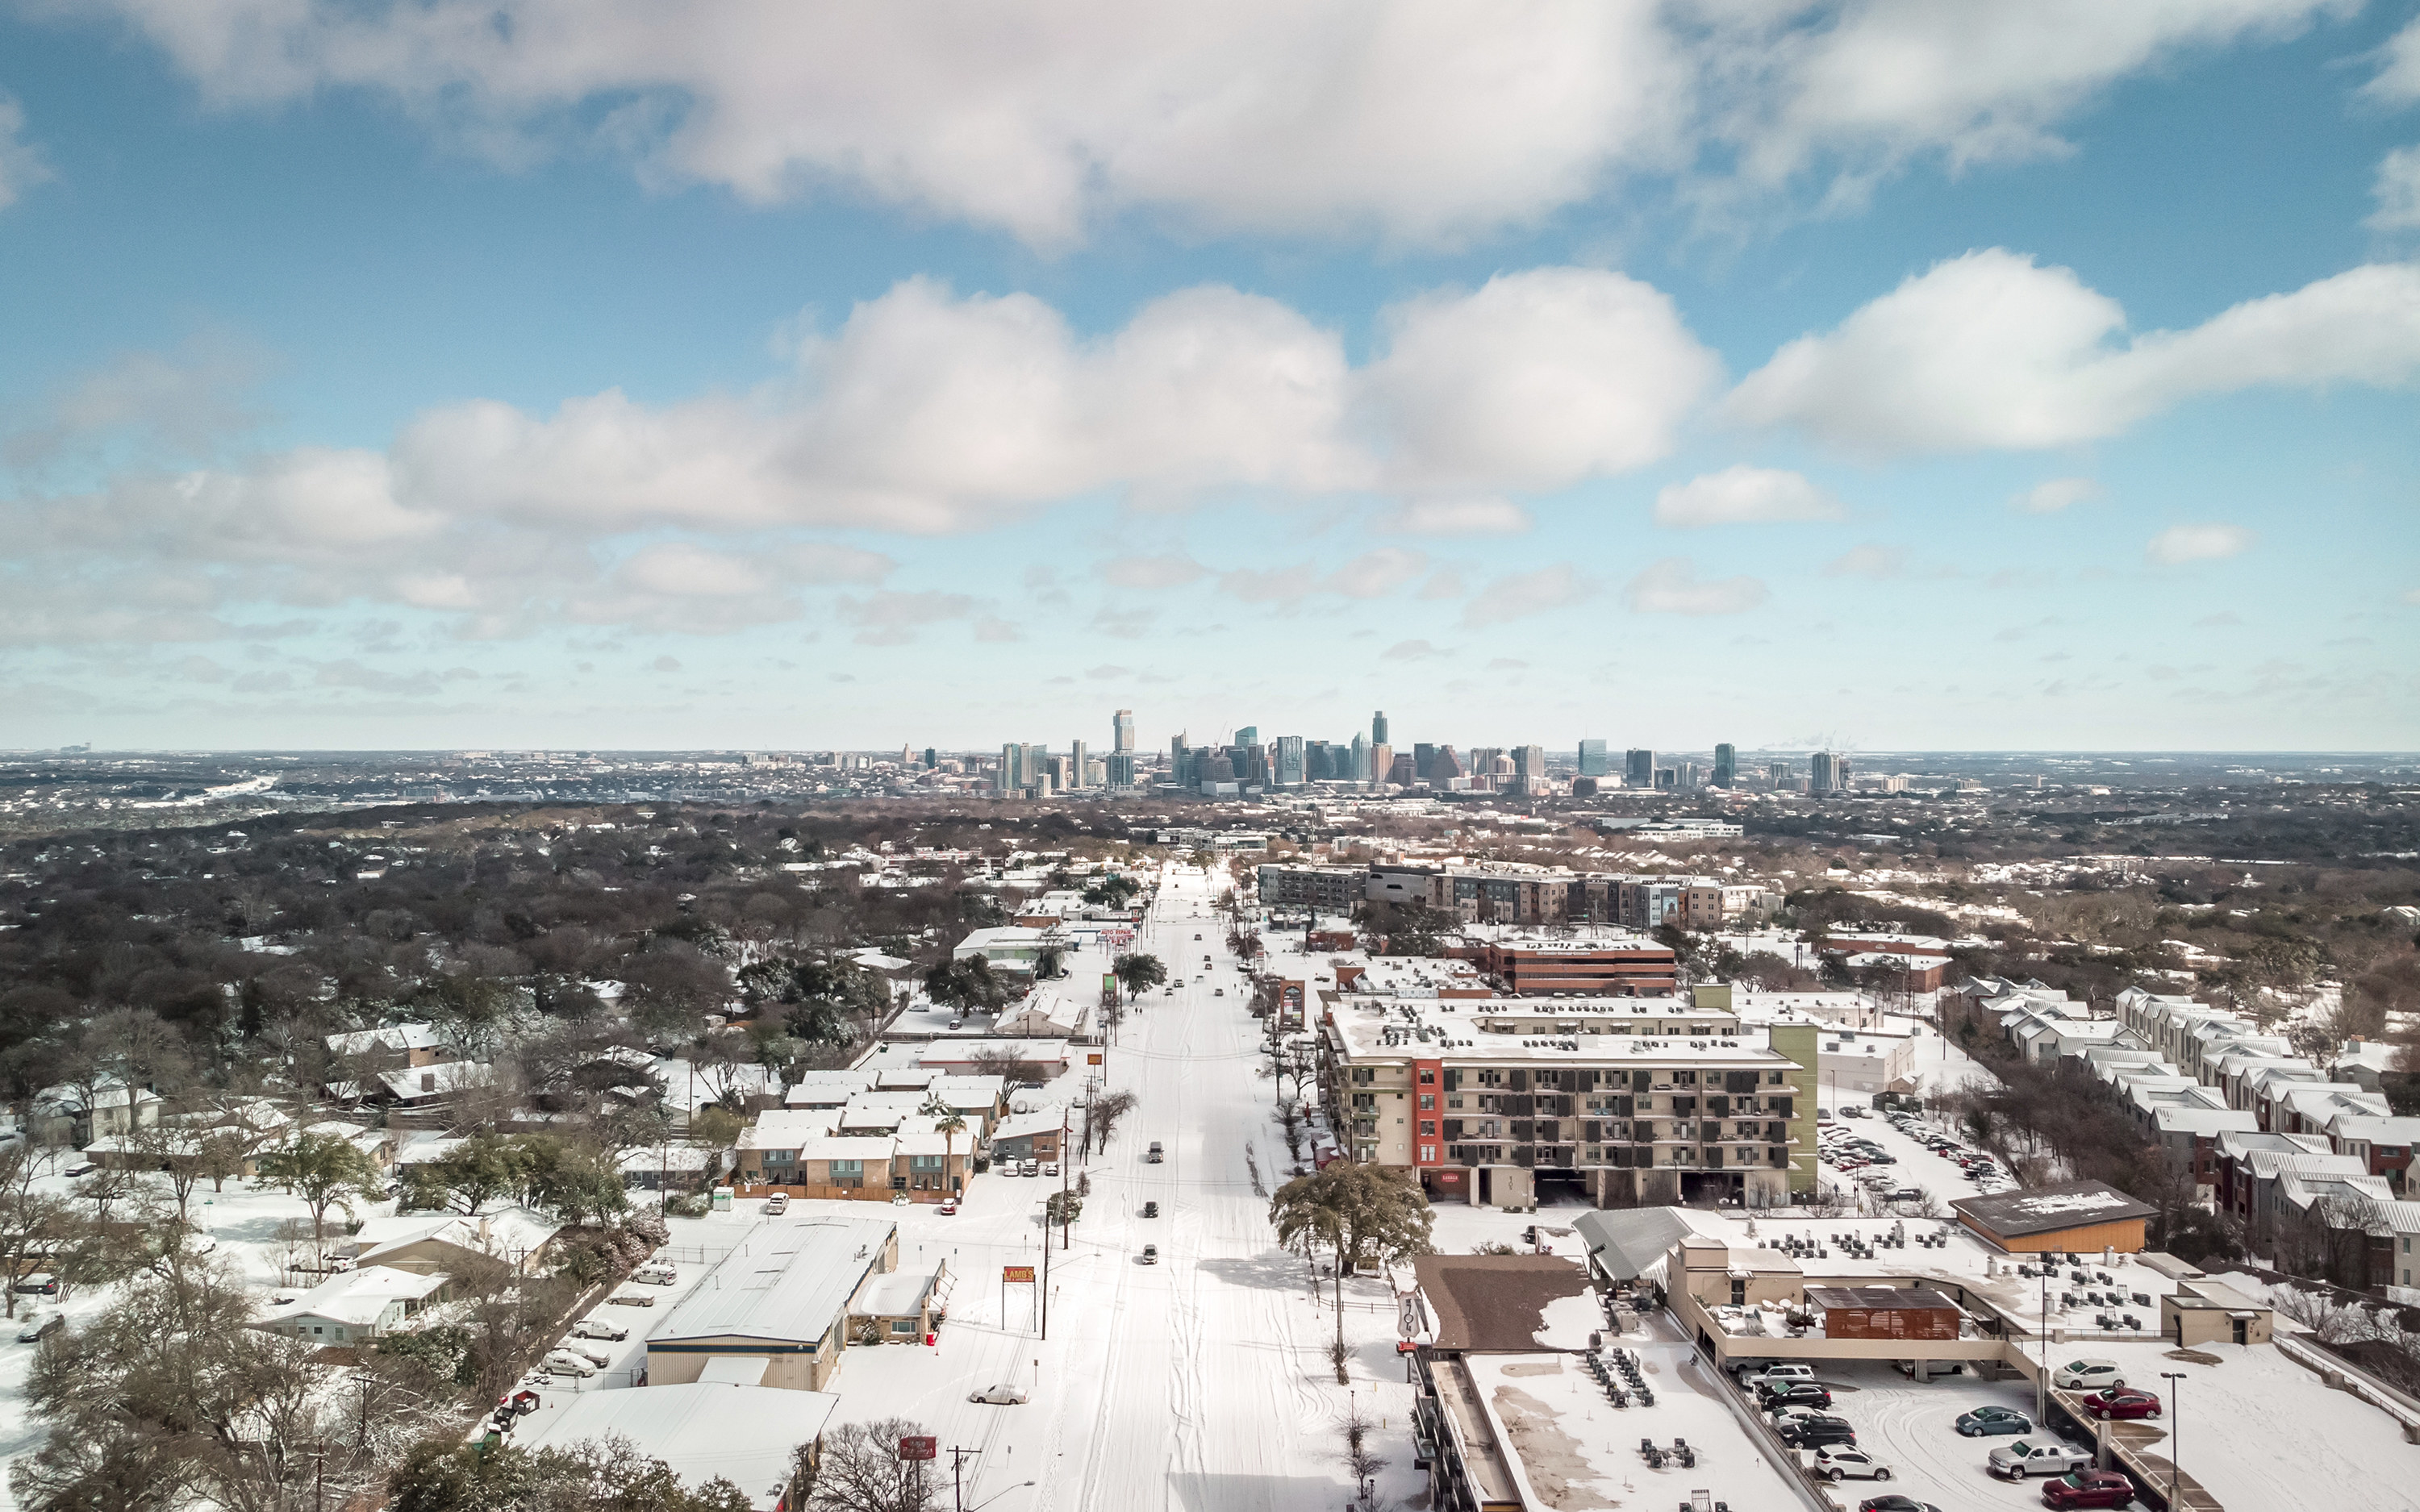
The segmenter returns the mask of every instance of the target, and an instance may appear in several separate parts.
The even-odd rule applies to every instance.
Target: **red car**
[[[2050,1508],[2118,1508],[2127,1506],[2135,1497],[2134,1488],[2125,1475],[2110,1471],[2082,1470],[2045,1482],[2043,1489],[2043,1504]]]
[[[2097,1418],[2135,1419],[2162,1416],[2161,1400],[2157,1395],[2137,1388],[2113,1387],[2086,1396],[2084,1400],[2085,1409]]]

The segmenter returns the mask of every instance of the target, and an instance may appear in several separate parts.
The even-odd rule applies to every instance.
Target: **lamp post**
[[[2184,1372],[2160,1372],[2161,1378],[2169,1383],[2170,1403],[2169,1428],[2172,1473],[2169,1504],[2170,1512],[2177,1512],[2180,1489],[2180,1455],[2179,1449],[2180,1427],[2177,1413],[2177,1401],[2180,1388],[2175,1384],[2184,1379]]]
[[[2050,1331],[2048,1321],[2048,1289],[2050,1282],[2049,1271],[2045,1268],[2041,1274],[2041,1360],[2037,1384],[2037,1399],[2036,1430],[2040,1430],[2047,1415],[2047,1396],[2050,1376]]]

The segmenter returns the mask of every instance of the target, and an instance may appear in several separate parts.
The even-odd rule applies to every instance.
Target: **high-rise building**
[[[1450,744],[1438,747],[1433,755],[1426,779],[1435,784],[1441,785],[1453,779],[1470,776]]]
[[[1577,768],[1580,775],[1594,777],[1608,775],[1612,769],[1609,763],[1606,741],[1600,739],[1583,739],[1578,743]]]
[[[1782,788],[1792,780],[1794,774],[1789,762],[1768,762],[1767,766],[1767,781],[1777,789]]]
[[[1417,779],[1426,780],[1432,776],[1437,747],[1432,743],[1416,743],[1413,748],[1414,769]]]
[[[1713,785],[1722,788],[1732,788],[1736,782],[1736,753],[1734,745],[1725,743],[1714,746]]]
[[[1655,753],[1652,749],[1632,748],[1626,751],[1625,781],[1628,786],[1635,788],[1652,788],[1655,784]]]
[[[1130,709],[1118,709],[1113,717],[1113,754],[1132,753],[1137,750],[1135,717]]]
[[[1067,788],[1082,788],[1090,785],[1087,779],[1087,745],[1082,739],[1072,741]]]
[[[1543,746],[1531,744],[1513,748],[1511,753],[1512,761],[1512,776],[1527,782],[1542,782],[1546,776],[1545,761]]]
[[[1384,782],[1395,780],[1392,774],[1395,764],[1395,757],[1391,747],[1383,743],[1373,742],[1369,746],[1370,779],[1374,782]]]
[[[1273,778],[1275,784],[1281,787],[1301,785],[1307,779],[1304,739],[1297,735],[1281,735],[1276,738]]]
[[[1386,751],[1389,758],[1389,780],[1396,785],[1407,787],[1415,780],[1411,772],[1412,760],[1409,754],[1393,755],[1389,747],[1375,747],[1373,751]]]
[[[1840,791],[1848,786],[1850,772],[1849,759],[1844,754],[1829,751],[1818,751],[1810,757],[1809,780],[1810,791],[1818,793]]]
[[[1233,733],[1233,745],[1239,748],[1246,748],[1260,744],[1256,725],[1238,728]]]
[[[1198,780],[1194,765],[1193,753],[1185,734],[1180,733],[1171,736],[1170,745],[1171,780],[1178,785],[1190,786]]]
[[[1370,739],[1373,747],[1390,747],[1388,722],[1383,710],[1373,712]]]
[[[1357,732],[1352,740],[1348,758],[1349,767],[1342,776],[1345,780],[1361,781],[1371,780],[1372,773],[1371,764],[1372,747],[1366,736]]]
[[[1132,752],[1111,753],[1104,764],[1104,780],[1112,789],[1133,788],[1137,780],[1138,756]]]
[[[1693,789],[1700,785],[1700,768],[1695,761],[1676,761],[1673,769],[1675,776],[1675,786],[1682,789]]]
[[[923,764],[929,769],[939,769],[938,751],[936,748],[926,748],[923,753]]]

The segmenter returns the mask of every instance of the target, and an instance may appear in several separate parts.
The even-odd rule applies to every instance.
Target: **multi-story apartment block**
[[[1349,916],[1365,901],[1368,872],[1363,867],[1264,864],[1256,870],[1258,899],[1264,905],[1304,908]]]
[[[1816,1028],[1810,1024],[1745,1029],[1727,1009],[1684,998],[1412,999],[1323,992],[1318,1043],[1321,1095],[1346,1158],[1410,1172],[1432,1199],[1523,1207],[1536,1202],[1539,1183],[1573,1185],[1601,1207],[1727,1199],[1752,1207],[1779,1206],[1813,1185]]]

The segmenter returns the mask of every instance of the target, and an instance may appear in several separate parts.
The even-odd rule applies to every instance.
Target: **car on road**
[[[1161,1141],[1155,1140],[1150,1142],[1145,1156],[1146,1163],[1157,1164],[1164,1162],[1164,1149]]]
[[[90,1161],[80,1161],[67,1166],[62,1174],[69,1178],[79,1178],[93,1173],[98,1166]]]
[[[1159,1259],[1158,1251],[1156,1243],[1147,1243],[1142,1246],[1139,1262],[1148,1265],[1156,1265]]]
[[[1856,1438],[1854,1428],[1844,1420],[1837,1417],[1819,1417],[1800,1420],[1784,1426],[1776,1431],[1783,1443],[1794,1449],[1818,1448],[1828,1445],[1854,1445]]]
[[[1218,988],[1214,988],[1214,996],[1223,997],[1224,994],[1223,987]]]
[[[576,1337],[619,1341],[628,1337],[628,1329],[600,1319],[583,1319],[573,1325],[569,1333]]]
[[[1144,1218],[1156,1218],[1159,1214],[1159,1206],[1156,1201],[1146,1201],[1142,1207],[1140,1215]]]
[[[1198,941],[1203,938],[1202,934],[1198,933],[1194,934],[1193,938]]]
[[[1760,1396],[1760,1408],[1768,1412],[1780,1406],[1807,1405],[1827,1409],[1833,1405],[1831,1392],[1822,1384],[1812,1381],[1797,1381],[1768,1387]]]
[[[1942,1512],[1938,1506],[1902,1494],[1892,1493],[1869,1498],[1859,1504],[1858,1512]]]
[[[2043,1488],[2043,1505],[2053,1508],[2121,1508],[2130,1504],[2135,1497],[2135,1487],[2124,1474],[2109,1471],[2088,1470],[2075,1472],[2046,1483]]]
[[[1819,1448],[1816,1453],[1814,1466],[1816,1474],[1837,1483],[1852,1477],[1883,1481],[1892,1478],[1892,1470],[1863,1451],[1848,1446],[1834,1445]]]
[[[2092,1466],[2095,1456],[2091,1451],[2055,1441],[2021,1438],[1992,1451],[1986,1467],[1993,1475],[2021,1480],[2030,1475],[2058,1475]]]
[[[65,1321],[63,1314],[53,1312],[48,1314],[28,1313],[17,1335],[17,1341],[23,1343],[37,1342],[62,1329]]]
[[[2099,1358],[2085,1358],[2070,1362],[2057,1367],[2053,1373],[2053,1386],[2061,1389],[2102,1390],[2125,1385],[2121,1367],[2115,1362]]]
[[[1010,1384],[999,1383],[970,1394],[968,1400],[972,1403],[998,1405],[1017,1405],[1026,1403],[1029,1399],[1027,1394]]]
[[[1956,1421],[1956,1429],[1961,1435],[1971,1437],[2031,1434],[2035,1426],[2026,1414],[2011,1409],[1995,1406],[1985,1406],[1962,1414]]]
[[[2093,1416],[2105,1419],[2135,1419],[2162,1416],[2162,1403],[2158,1395],[2136,1388],[2114,1387],[2086,1396],[2083,1405]]]

